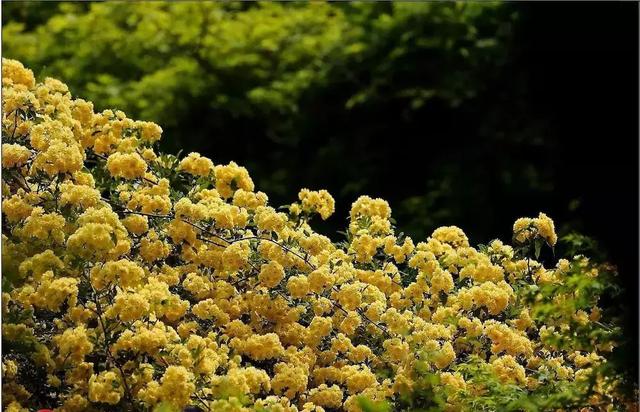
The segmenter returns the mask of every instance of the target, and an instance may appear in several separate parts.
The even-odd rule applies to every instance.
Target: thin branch
[[[256,236],[248,236],[250,237],[245,237],[233,240],[229,243],[234,243],[245,240],[257,240],[261,241],[264,240],[273,243],[277,245],[287,252],[297,257],[306,263],[313,270],[317,269],[317,267],[311,263],[307,259],[286,246],[281,244],[276,241],[272,239],[267,238],[263,238]]]

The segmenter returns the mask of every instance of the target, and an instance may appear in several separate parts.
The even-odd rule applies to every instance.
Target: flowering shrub
[[[194,152],[183,159],[153,151],[163,131],[157,124],[130,120],[121,111],[94,112],[91,102],[72,98],[63,82],[48,78],[37,85],[32,72],[16,61],[4,60],[2,76],[3,263],[2,388],[5,409],[13,412],[51,406],[60,411],[107,410],[226,410],[310,411],[432,408],[445,410],[565,408],[607,409],[612,405],[624,406],[618,392],[619,380],[607,370],[606,354],[614,347],[617,329],[603,322],[597,304],[611,270],[580,255],[545,269],[540,259],[543,246],[553,247],[557,240],[552,220],[544,214],[516,221],[512,247],[496,239],[487,246],[471,247],[465,234],[457,227],[441,227],[421,243],[395,232],[388,202],[362,195],[351,208],[347,240],[337,243],[313,231],[309,222],[317,215],[326,220],[334,211],[334,200],[327,191],[300,190],[299,201],[279,210],[268,205],[267,195],[256,190],[247,170],[233,162],[220,166]]]

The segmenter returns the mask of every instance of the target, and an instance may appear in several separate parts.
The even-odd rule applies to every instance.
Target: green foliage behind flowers
[[[274,115],[268,134],[278,134],[278,124],[297,113],[304,96],[327,84],[329,76],[362,77],[355,71],[359,67],[371,71],[369,80],[360,86],[345,103],[348,108],[375,100],[382,90],[393,88],[396,96],[415,110],[431,98],[440,97],[454,105],[472,96],[480,86],[472,74],[485,61],[498,58],[502,51],[495,30],[498,23],[495,3],[477,4],[397,4],[253,3],[181,2],[177,3],[145,2],[113,4],[107,2],[90,5],[63,3],[42,24],[32,27],[16,10],[3,29],[5,55],[17,58],[34,67],[42,68],[42,74],[66,77],[72,90],[94,101],[99,108],[118,107],[134,116],[175,126],[202,103],[223,117],[258,118],[266,122]],[[464,67],[466,72],[457,74],[439,70],[433,63],[423,67],[428,73],[413,67],[416,55],[427,52],[441,64]]]
[[[176,125],[196,107],[203,104],[221,114],[247,118],[275,114],[290,115],[296,112],[301,93],[323,81],[332,63],[337,63],[346,45],[355,43],[357,30],[349,25],[343,13],[337,8],[317,3],[289,6],[277,3],[250,4],[205,2],[151,3],[141,2],[115,5],[108,3],[92,4],[88,11],[76,4],[61,4],[59,13],[33,31],[23,31],[22,24],[9,22],[5,29],[7,55],[14,55],[52,74],[75,80],[70,85],[73,90],[97,102],[103,107],[119,107],[135,116],[162,122],[168,126]]]
[[[37,84],[33,73],[17,61],[4,59],[2,67],[2,259],[12,276],[3,280],[2,311],[2,395],[8,412],[22,412],[47,406],[63,412],[131,410],[208,410],[302,412],[385,410],[543,410],[572,407],[592,411],[634,407],[621,389],[621,379],[608,368],[608,356],[619,340],[614,320],[598,308],[600,295],[607,290],[609,269],[580,256],[544,263],[543,249],[556,247],[555,223],[545,214],[517,220],[513,228],[513,247],[497,240],[475,249],[461,228],[444,225],[419,242],[397,231],[388,201],[363,195],[351,205],[346,240],[337,244],[314,230],[315,220],[331,218],[336,204],[329,191],[301,189],[296,200],[279,211],[268,205],[268,195],[257,190],[248,170],[234,162],[218,164],[196,152],[184,157],[156,153],[163,130],[155,123],[132,120],[119,110],[95,111],[90,102],[72,97],[64,83],[48,77]]]

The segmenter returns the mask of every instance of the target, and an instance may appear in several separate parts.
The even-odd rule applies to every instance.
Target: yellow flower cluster
[[[88,397],[91,402],[112,404],[113,405],[118,404],[124,392],[124,389],[122,385],[120,375],[114,371],[106,371],[96,375],[94,374],[90,377],[88,385]]]
[[[3,268],[13,289],[3,296],[3,342],[22,342],[3,352],[3,391],[8,411],[42,407],[32,403],[29,391],[55,393],[58,411],[107,410],[150,410],[163,403],[178,409],[191,405],[210,410],[273,410],[282,412],[340,410],[360,412],[359,396],[378,401],[396,401],[418,384],[419,370],[438,374],[441,389],[461,396],[447,396],[448,408],[456,411],[464,394],[482,393],[486,388],[457,370],[474,354],[500,380],[526,389],[546,375],[568,382],[603,361],[600,351],[612,345],[603,341],[599,347],[560,349],[550,338],[570,327],[557,321],[547,325],[528,311],[524,291],[564,279],[575,263],[564,260],[552,269],[518,255],[512,247],[495,240],[485,249],[473,248],[462,230],[453,226],[436,229],[429,238],[416,243],[409,237],[395,235],[388,202],[363,195],[351,205],[348,244],[336,244],[316,233],[303,217],[316,212],[325,220],[334,212],[335,204],[329,192],[303,189],[287,213],[275,212],[264,193],[257,192],[247,170],[234,163],[218,165],[194,152],[171,171],[192,184],[188,189],[172,188],[161,157],[153,151],[163,129],[153,123],[133,121],[120,111],[94,112],[91,103],[72,98],[65,85],[52,79],[36,84],[32,73],[17,62],[3,59],[3,238]],[[539,237],[552,246],[557,240],[552,221],[542,213],[537,219],[519,219],[513,228],[516,244]],[[582,327],[600,314],[572,310],[567,319]],[[21,368],[36,368],[45,378],[38,385],[21,380]],[[17,354],[13,348],[29,349]]]
[[[110,173],[114,177],[119,177],[127,179],[133,179],[143,177],[147,169],[147,164],[140,154],[136,153],[121,153],[117,152],[111,155],[110,155],[107,161],[107,167]]]
[[[302,189],[298,196],[301,203],[301,210],[308,213],[318,213],[324,221],[333,214],[335,210],[335,202],[332,196],[325,190],[315,191],[311,191],[308,189]]]
[[[231,347],[248,356],[252,359],[259,361],[269,359],[278,358],[284,354],[284,349],[277,334],[273,333],[262,335],[252,335],[247,339],[243,341],[237,339],[230,342]]]
[[[11,168],[18,167],[22,166],[27,163],[31,156],[31,151],[27,148],[18,144],[2,144],[2,168]]]
[[[209,158],[203,157],[198,153],[194,152],[191,153],[181,161],[179,165],[179,169],[196,176],[207,176],[213,171],[214,167],[213,163]]]
[[[278,285],[285,275],[284,270],[281,264],[276,261],[272,261],[266,264],[263,264],[258,276],[260,283],[267,288],[273,288]]]
[[[536,237],[539,237],[546,241],[550,246],[554,246],[557,241],[557,236],[555,232],[554,222],[544,213],[540,213],[538,218],[520,218],[514,223],[513,230],[515,240],[520,243],[524,243],[531,240]]]

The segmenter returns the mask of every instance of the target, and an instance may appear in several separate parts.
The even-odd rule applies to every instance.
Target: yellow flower
[[[100,200],[100,195],[99,191],[91,187],[83,185],[78,185],[71,183],[62,183],[59,187],[61,193],[60,198],[60,205],[63,206],[70,205],[82,209],[86,209],[97,205]]]
[[[156,142],[156,141],[160,140],[162,132],[162,128],[158,125],[152,122],[137,122],[137,125],[140,131],[140,139],[145,142],[152,143]]]
[[[309,274],[308,278],[310,287],[313,292],[319,293],[333,285],[335,280],[333,275],[329,272],[329,268],[325,266],[322,266]]]
[[[307,189],[303,189],[299,192],[298,197],[301,202],[302,210],[308,213],[319,213],[321,217],[324,221],[335,212],[335,202],[332,196],[325,190],[315,191],[311,191]]]
[[[65,236],[64,229],[66,222],[63,216],[57,213],[44,213],[43,208],[37,207],[32,209],[30,216],[25,219],[23,227],[18,232],[19,236],[25,240],[53,241],[53,243],[62,244]]]
[[[442,369],[446,367],[452,363],[456,359],[456,354],[451,343],[447,341],[442,346],[433,356],[433,360],[437,368]]]
[[[247,340],[236,340],[232,342],[232,346],[234,346],[242,353],[257,361],[268,359],[278,358],[284,355],[284,349],[278,337],[275,333],[269,333],[264,335],[251,335]]]
[[[23,146],[16,144],[2,144],[2,168],[9,168],[18,167],[24,165],[28,161],[31,156],[31,151],[27,148]]]
[[[358,262],[366,263],[371,262],[373,256],[377,253],[377,249],[379,245],[378,240],[368,234],[364,234],[355,238],[354,238],[351,244],[351,248],[355,254]]]
[[[290,399],[294,399],[297,394],[301,393],[306,389],[308,382],[308,376],[304,369],[300,366],[287,363],[279,363],[275,365],[274,371],[275,373],[271,381],[271,386],[274,392],[279,395],[283,395]]]
[[[516,356],[521,354],[527,356],[531,356],[533,353],[533,346],[531,342],[527,337],[525,333],[518,330],[514,330],[502,323],[492,320],[484,322],[485,335],[490,338],[492,342],[491,349],[492,353],[497,354],[504,352],[510,355]]]
[[[78,294],[78,280],[73,278],[65,277],[55,278],[53,271],[47,271],[42,276],[36,291],[28,296],[29,303],[37,307],[47,309],[56,312],[60,310],[62,305],[66,302],[70,308],[76,305]]]
[[[108,313],[109,314],[114,317],[119,317],[122,321],[129,322],[140,319],[148,313],[150,308],[150,305],[147,299],[141,293],[124,292],[120,291],[116,296],[113,305]]]
[[[276,213],[275,209],[269,207],[261,206],[257,206],[254,218],[257,227],[259,230],[268,232],[275,231],[277,232],[283,229],[287,221],[285,213]]]
[[[447,293],[453,290],[454,286],[453,279],[452,275],[446,270],[437,269],[434,273],[431,278],[431,293],[435,295],[441,292]]]
[[[12,360],[7,360],[2,362],[2,374],[3,378],[8,379],[16,378],[15,377],[18,372],[18,367],[16,363]]]
[[[148,326],[140,321],[135,321],[131,327],[122,333],[113,347],[114,352],[123,351],[137,351],[151,355],[156,355],[161,349],[166,347],[170,343],[174,343],[180,340],[179,336],[173,328],[165,325],[160,321],[156,321],[152,326]]]
[[[310,390],[308,397],[309,401],[316,405],[329,408],[340,408],[342,405],[343,396],[343,392],[338,385],[327,386],[326,384],[322,384],[317,387]]]
[[[239,207],[242,207],[251,210],[256,209],[260,206],[266,206],[268,199],[267,195],[263,192],[259,192],[255,193],[251,191],[247,191],[243,189],[239,189],[234,193],[233,200],[233,204]]]
[[[378,383],[376,377],[370,369],[366,366],[361,367],[353,367],[346,370],[345,376],[345,382],[349,393],[353,394],[361,392],[368,388],[372,387]]]
[[[106,263],[101,267],[96,266],[91,271],[90,275],[92,285],[97,289],[101,289],[116,282],[126,288],[138,286],[145,276],[144,270],[137,263],[124,259],[117,261],[110,261]]]
[[[141,240],[140,247],[140,255],[145,261],[150,262],[154,262],[166,258],[169,254],[171,250],[170,246],[161,240],[160,240],[156,231],[152,229],[152,230],[148,232],[147,236]]]
[[[188,156],[181,160],[178,169],[186,172],[196,176],[207,176],[214,170],[214,166],[212,161],[206,157],[202,157],[198,152],[191,152]]]
[[[514,224],[513,231],[515,240],[520,243],[524,243],[531,240],[535,237],[538,236],[547,242],[548,245],[553,246],[556,244],[557,240],[554,223],[546,214],[540,212],[538,218],[519,218]]]
[[[91,402],[100,402],[114,405],[119,403],[124,393],[124,388],[121,379],[117,372],[111,371],[104,371],[97,375],[92,375],[89,381],[88,388],[88,395]]]
[[[161,379],[161,383],[158,392],[159,398],[164,401],[179,409],[183,408],[189,403],[191,396],[195,390],[195,385],[193,382],[193,374],[184,367],[182,366],[169,366],[166,370]]]
[[[378,198],[374,199],[367,196],[360,196],[353,204],[351,208],[350,215],[351,220],[356,220],[365,217],[378,217],[384,219],[389,219],[391,215],[391,210],[388,203],[384,200]]]
[[[225,269],[229,271],[236,271],[242,268],[247,264],[249,257],[250,249],[248,241],[242,241],[240,242],[236,242],[227,247],[224,251],[222,255],[222,263]]]
[[[122,153],[116,152],[109,156],[107,160],[107,168],[111,176],[128,179],[142,178],[147,170],[147,164],[139,154],[135,153]]]
[[[192,307],[192,311],[194,315],[201,319],[216,319],[216,323],[221,326],[227,324],[230,320],[229,315],[224,312],[219,306],[215,304],[213,299],[207,299],[201,301]]]
[[[35,78],[32,71],[29,69],[25,68],[21,62],[15,60],[3,58],[2,61],[2,82],[3,86],[10,85],[23,85],[30,89],[35,86]]]
[[[360,306],[362,299],[362,295],[357,284],[346,284],[342,286],[337,294],[337,300],[345,309],[350,311],[354,310]]]
[[[33,210],[33,206],[26,201],[25,199],[18,195],[15,195],[7,199],[3,199],[2,206],[2,211],[4,216],[8,219],[10,223],[15,223],[26,218],[31,215]]]
[[[258,278],[263,286],[269,288],[273,288],[279,284],[284,277],[284,270],[282,266],[277,261],[273,261],[266,264],[262,265]]]
[[[77,326],[79,327],[65,330],[62,335],[54,336],[54,340],[58,348],[60,359],[72,362],[70,364],[82,362],[87,354],[91,353],[94,347],[93,343],[89,339],[87,332],[84,326]]]
[[[544,239],[545,239],[550,246],[554,246],[557,241],[557,236],[555,232],[555,228],[554,223],[546,214],[540,213],[538,217],[535,221],[535,225],[538,231],[538,234]]]
[[[525,370],[523,366],[519,364],[513,356],[509,355],[505,355],[495,359],[490,363],[493,371],[501,381],[518,383],[524,385],[526,382]]]
[[[233,197],[236,190],[241,189],[251,192],[254,190],[254,184],[246,169],[237,165],[235,162],[231,162],[227,165],[219,165],[215,166],[215,175],[216,189],[221,196],[226,199],[227,198]]]
[[[468,247],[469,245],[468,238],[461,229],[455,226],[449,226],[445,227],[441,227],[437,229],[433,232],[431,237],[443,243],[449,244],[455,248],[464,247]]]
[[[128,231],[136,235],[141,235],[149,230],[149,226],[148,221],[148,217],[139,215],[132,214],[123,219],[122,222]]]
[[[292,298],[296,298],[298,299],[303,298],[309,294],[309,282],[306,276],[302,275],[290,277],[287,283],[287,288]]]

